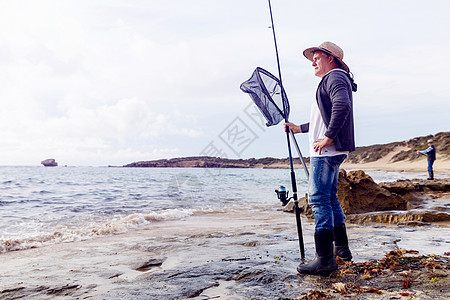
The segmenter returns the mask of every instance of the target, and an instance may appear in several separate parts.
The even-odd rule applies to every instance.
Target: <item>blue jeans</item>
[[[428,170],[429,172],[433,172],[433,166],[434,160],[428,160]]]
[[[308,202],[312,209],[315,219],[315,231],[328,230],[332,230],[335,226],[343,224],[345,217],[341,206],[337,197],[337,185],[339,174],[339,168],[341,164],[346,157],[345,155],[337,155],[339,156],[319,157],[311,157],[310,162],[309,196],[308,198]]]

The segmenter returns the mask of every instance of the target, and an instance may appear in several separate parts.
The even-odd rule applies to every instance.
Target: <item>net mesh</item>
[[[280,84],[278,78],[262,68],[257,67],[250,78],[250,79],[241,84],[240,88],[243,92],[248,93],[267,121],[266,126],[270,126],[277,125],[280,121],[288,119],[289,113],[289,105],[286,93]]]

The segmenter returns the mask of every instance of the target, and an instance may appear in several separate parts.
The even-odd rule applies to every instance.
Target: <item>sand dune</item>
[[[412,161],[407,161],[407,160],[396,162],[391,162],[392,157],[397,154],[410,148],[406,147],[397,147],[387,155],[380,159],[376,161],[367,163],[349,163],[345,162],[340,166],[347,170],[354,170],[358,169],[367,170],[374,170],[397,171],[423,172],[427,172],[427,160],[425,155],[419,159]],[[450,173],[450,159],[448,156],[444,156],[438,153],[437,155],[437,159],[434,164],[433,168],[434,168],[436,174],[443,173]]]

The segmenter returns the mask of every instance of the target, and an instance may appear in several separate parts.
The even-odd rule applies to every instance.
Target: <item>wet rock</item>
[[[395,224],[413,226],[429,225],[431,223],[443,222],[450,221],[450,207],[441,203],[432,201],[447,194],[450,184],[449,179],[441,179],[432,181],[426,180],[398,180],[394,182],[390,182],[380,183],[379,186],[387,190],[393,195],[401,195],[407,202],[407,210],[393,210],[378,212],[368,212],[361,214],[348,215],[347,218],[350,222],[360,224],[368,222]]]
[[[80,286],[76,284],[71,284],[73,285],[68,284],[60,287],[50,288],[47,290],[47,294],[49,295],[62,296],[68,296],[72,294],[74,289],[75,290],[78,289]]]
[[[398,225],[403,226],[408,226],[412,227],[417,226],[429,226],[433,225],[430,223],[419,221],[407,221],[405,222],[399,222]]]
[[[18,288],[13,288],[1,290],[0,291],[1,294],[8,294],[13,295],[13,293],[15,293],[24,289],[26,288],[24,287],[16,287]]]
[[[58,297],[65,297],[73,299],[75,295],[79,295],[79,289],[81,286],[77,284],[69,284],[64,285],[51,287],[47,286],[23,287],[25,286],[20,287],[2,290],[0,288],[0,299],[29,299],[44,299]]]
[[[300,211],[308,214],[309,215],[313,214],[312,213],[312,211],[307,202],[307,193],[305,196],[299,199],[298,200]],[[285,212],[294,212],[295,210],[295,204],[294,200],[291,199],[282,209]]]
[[[149,270],[155,267],[160,267],[166,259],[167,258],[163,258],[161,259],[150,259],[150,260],[146,262],[141,266],[136,269],[138,271],[144,272]]]
[[[233,276],[233,280],[238,281],[246,280],[247,281],[253,281],[251,280],[261,281],[262,277],[263,279],[265,274],[264,270],[258,269],[260,270],[244,270],[238,274],[234,277]]]
[[[437,179],[435,180],[399,180],[392,182],[384,182],[379,184],[382,188],[386,189],[391,192],[396,194],[403,195],[413,192],[436,191],[442,192],[446,192],[450,191],[450,179]]]
[[[373,211],[400,210],[407,210],[407,201],[401,196],[391,192],[375,183],[371,177],[361,170],[356,171],[352,171],[347,174],[345,170],[341,169],[339,173],[338,188],[338,198],[345,213],[348,214],[363,213]]]
[[[398,180],[394,182],[388,182],[380,183],[380,186],[385,189],[386,189],[392,193],[395,193],[400,195],[404,195],[407,193],[412,192],[416,192],[420,191],[420,186],[418,182],[414,182],[410,180]]]
[[[415,225],[423,225],[437,222],[450,221],[450,213],[446,212],[442,212],[431,210],[413,210],[409,211],[399,211],[377,212],[361,214],[356,214],[348,215],[347,219],[350,223],[361,224],[369,222],[380,223],[396,224]]]

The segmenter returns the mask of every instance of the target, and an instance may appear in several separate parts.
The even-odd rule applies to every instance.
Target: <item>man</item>
[[[350,151],[355,151],[353,115],[352,91],[356,91],[357,87],[350,75],[349,67],[343,61],[343,49],[330,42],[324,42],[319,47],[307,48],[303,53],[305,57],[311,61],[316,76],[322,78],[317,89],[315,102],[313,100],[310,116],[310,122],[299,126],[292,123],[284,124],[295,133],[309,133],[310,155],[309,203],[313,211],[315,219],[315,231],[314,235],[316,251],[316,257],[312,262],[298,266],[299,273],[318,275],[327,275],[336,270],[338,266],[334,255],[348,261],[352,259],[352,255],[348,245],[348,240],[344,220],[345,216],[337,197],[337,184],[339,172],[339,167]],[[333,239],[335,244],[333,249]]]
[[[429,177],[426,179],[430,180],[434,180],[434,177],[433,164],[436,159],[436,152],[435,148],[433,144],[433,140],[429,139],[427,142],[428,146],[429,146],[426,150],[422,151],[416,151],[420,154],[425,154],[427,155],[428,165],[428,169]]]

